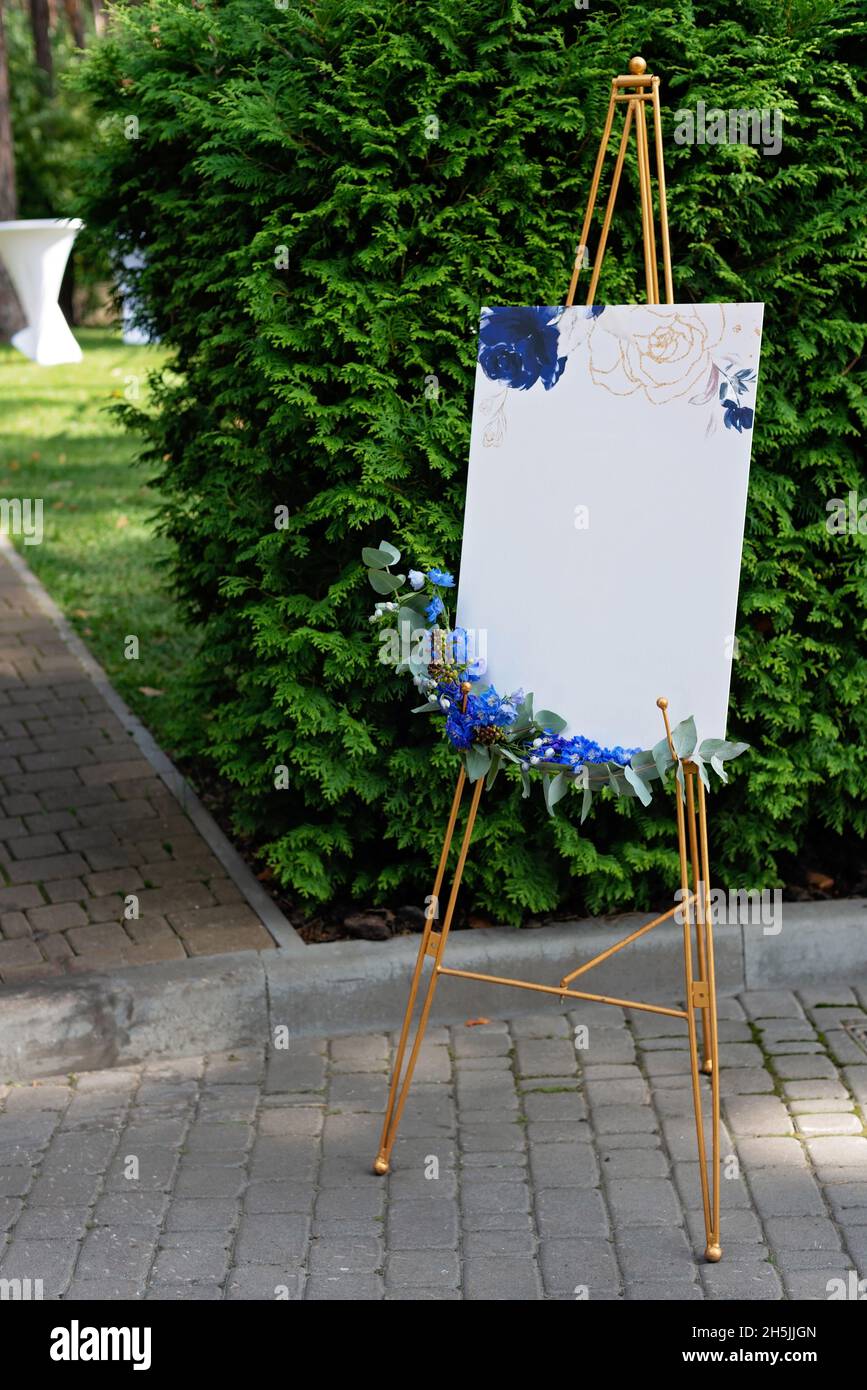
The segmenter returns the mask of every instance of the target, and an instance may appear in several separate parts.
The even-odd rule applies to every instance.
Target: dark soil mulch
[[[376,906],[345,901],[313,908],[288,895],[274,882],[271,871],[263,865],[255,842],[233,834],[226,787],[214,781],[204,791],[201,786],[201,769],[182,768],[204,804],[282,912],[308,944],[361,939],[383,941],[420,932],[425,921],[421,907],[410,905]],[[792,856],[781,865],[783,901],[817,901],[867,895],[867,844],[853,835],[845,839],[823,831],[810,849],[797,857]],[[573,906],[544,917],[528,917],[521,925],[524,930],[590,915],[577,899]],[[465,908],[456,910],[452,930],[486,929],[498,925],[493,919]],[[650,911],[663,912],[671,905],[671,898],[650,904]]]

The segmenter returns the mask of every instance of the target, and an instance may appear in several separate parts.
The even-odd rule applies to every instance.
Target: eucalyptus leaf
[[[362,549],[362,559],[365,565],[376,570],[386,569],[391,562],[388,556],[379,549],[375,549],[368,547]]]
[[[706,758],[715,756],[723,760],[729,760],[739,756],[749,749],[749,745],[742,742],[731,742],[726,740],[709,738],[703,741],[699,749],[700,755]]]
[[[397,618],[398,631],[403,634],[403,623],[408,624],[410,635],[416,630],[418,615],[405,604],[403,597],[401,597]]]
[[[424,592],[411,592],[406,595],[401,597],[401,605],[411,610],[416,614],[424,615],[430,599]]]
[[[539,710],[535,716],[535,721],[542,729],[549,730],[552,734],[556,735],[564,730],[567,726],[567,721],[560,716],[553,712],[548,710]]]
[[[710,792],[711,788],[710,781],[705,762],[700,753],[694,752],[692,758],[706,791]]]
[[[397,564],[401,557],[401,552],[390,543],[386,541],[381,541],[379,547],[379,552],[385,554],[388,558],[388,564]]]
[[[626,780],[634,789],[643,806],[649,805],[652,799],[652,793],[642,778],[633,767],[627,765],[624,769],[624,776]]]
[[[570,780],[565,773],[561,772],[555,776],[545,781],[545,801],[549,814],[553,815],[556,805],[568,791],[570,787]]]
[[[651,749],[651,754],[655,763],[661,779],[664,784],[666,775],[674,764],[671,754],[668,738],[664,737]]]
[[[523,790],[522,791],[522,799],[526,799],[530,797],[531,793],[531,780],[528,772],[522,770],[521,777]]]
[[[487,776],[486,783],[486,789],[490,790],[493,786],[502,765],[501,757],[498,750],[494,750],[491,759],[490,769]]]
[[[472,784],[486,775],[491,765],[491,754],[489,749],[474,745],[465,751],[464,756],[468,779]]]
[[[711,766],[723,783],[728,783],[728,776],[725,770],[724,763],[718,755],[714,754],[710,757]]]
[[[413,714],[430,713],[443,713],[438,703],[427,702],[426,704],[413,708],[410,712]]]
[[[694,718],[690,717],[680,722],[672,731],[672,743],[679,758],[684,759],[690,758],[696,746],[697,740],[697,733]]]
[[[592,799],[592,793],[588,785],[583,793],[580,823],[583,824],[586,819],[591,807]]]
[[[368,578],[373,588],[377,593],[384,594],[392,593],[401,588],[406,577],[391,574],[385,571],[370,568],[368,572]]]

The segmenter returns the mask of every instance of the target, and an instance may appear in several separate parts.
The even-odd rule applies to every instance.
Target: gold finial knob
[[[668,709],[669,700],[665,697],[659,697],[656,702],[658,707],[662,710]]]
[[[463,681],[465,682],[461,682],[460,688],[462,692],[466,694],[472,691],[472,683],[468,681]]]
[[[644,74],[647,66],[646,62],[641,56],[635,56],[629,60],[629,71],[634,75],[638,76]]]

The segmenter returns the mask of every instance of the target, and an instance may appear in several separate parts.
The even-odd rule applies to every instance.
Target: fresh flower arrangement
[[[450,624],[449,597],[456,584],[450,572],[436,567],[394,574],[402,555],[392,544],[382,541],[377,549],[363,548],[362,556],[372,588],[384,598],[377,602],[369,620],[380,628],[381,660],[399,672],[408,672],[426,701],[412,712],[443,716],[446,736],[461,758],[471,783],[485,777],[489,788],[506,762],[519,768],[525,797],[530,795],[532,774],[540,773],[546,805],[552,815],[557,802],[573,787],[583,789],[582,824],[590,808],[593,791],[607,786],[618,796],[637,796],[644,806],[652,800],[650,781],[664,779],[673,768],[682,786],[684,761],[694,763],[705,787],[710,790],[708,764],[724,783],[727,779],[724,764],[746,751],[749,745],[709,737],[699,745],[693,717],[685,719],[672,730],[673,757],[667,736],[651,749],[605,748],[583,735],[562,736],[568,721],[550,710],[533,710],[533,696],[520,689],[505,695],[483,682],[486,662],[475,657],[468,632]]]

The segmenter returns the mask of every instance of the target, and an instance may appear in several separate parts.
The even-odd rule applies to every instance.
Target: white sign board
[[[656,697],[668,696],[672,723],[694,715],[699,737],[725,737],[762,319],[760,304],[491,308],[482,312],[458,601],[458,621],[486,649],[486,681],[504,693],[520,687],[534,695],[534,707],[553,710],[568,720],[568,730],[608,746],[651,747],[664,733]]]

